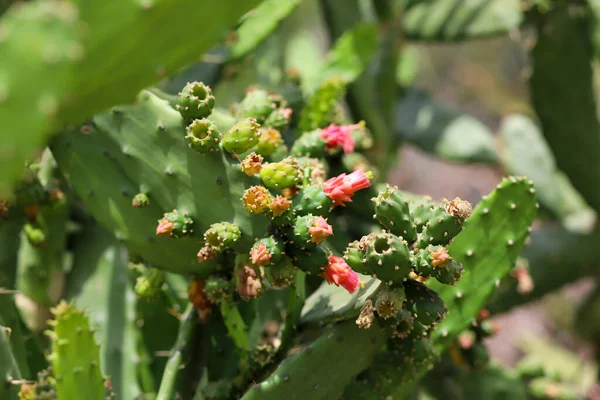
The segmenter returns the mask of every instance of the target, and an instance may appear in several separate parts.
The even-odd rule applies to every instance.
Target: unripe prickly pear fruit
[[[260,214],[264,213],[268,210],[271,203],[273,199],[269,191],[265,187],[261,186],[253,186],[245,190],[242,198],[242,202],[245,209],[255,214]]]
[[[414,317],[412,313],[405,309],[401,309],[396,315],[394,320],[392,338],[403,339],[409,336],[409,335],[413,330],[415,323]]]
[[[317,128],[325,127],[333,123],[339,123],[341,119],[339,105],[339,100],[344,96],[345,90],[345,83],[339,76],[325,80],[310,98],[300,117],[299,128],[305,131]]]
[[[406,297],[403,286],[398,286],[393,288],[387,288],[378,293],[375,303],[375,308],[379,316],[384,319],[395,317],[397,313],[401,311]]]
[[[414,222],[417,232],[420,233],[428,222],[430,214],[434,209],[434,204],[430,198],[426,198],[414,203],[410,203],[410,210],[413,222]]]
[[[375,217],[385,229],[396,235],[401,236],[410,242],[414,242],[417,238],[417,233],[416,228],[410,216],[409,204],[402,196],[397,188],[386,185],[385,189],[379,192],[378,196],[373,199],[375,206]]]
[[[405,291],[407,298],[406,308],[410,311],[414,313],[416,320],[425,326],[430,326],[435,323],[440,321],[444,318],[448,311],[445,304],[438,294],[421,283],[411,279],[408,279],[404,284]]]
[[[192,233],[193,219],[185,212],[179,212],[178,210],[174,210],[169,213],[165,213],[163,218],[158,221],[158,225],[156,229],[156,234],[159,236],[169,236],[175,238],[186,236]]]
[[[264,286],[262,282],[262,275],[259,267],[253,265],[250,261],[250,257],[246,254],[238,254],[235,259],[235,265],[234,274],[236,285],[236,289],[241,298],[247,301],[259,297],[264,292]]]
[[[250,251],[251,260],[254,265],[261,266],[266,266],[279,263],[281,258],[284,253],[284,246],[281,240],[278,240],[273,237],[267,237],[259,240],[254,244]]]
[[[146,193],[137,193],[133,198],[132,202],[132,206],[135,208],[139,208],[146,207],[149,203],[149,199]]]
[[[205,282],[204,292],[209,302],[216,304],[221,304],[230,302],[233,298],[234,287],[231,280],[218,276],[210,276]]]
[[[294,156],[298,157],[305,156],[319,158],[325,156],[325,140],[322,138],[320,129],[303,133],[293,144],[290,152]]]
[[[265,90],[259,89],[254,89],[249,91],[239,105],[237,111],[237,118],[254,118],[261,125],[271,114],[275,110],[276,105],[272,98]]]
[[[301,249],[291,246],[288,251],[295,266],[309,275],[319,275],[323,272],[325,267],[329,262],[328,257],[329,253],[321,247],[317,247],[311,250]]]
[[[215,99],[210,88],[201,82],[192,82],[187,84],[179,94],[178,100],[177,109],[185,120],[201,119],[206,117],[211,114],[215,104]]]
[[[209,225],[211,226],[204,234],[205,244],[217,251],[221,251],[233,247],[235,243],[241,238],[241,232],[239,228],[236,224],[228,222],[220,222]]]
[[[242,170],[246,175],[251,176],[259,173],[262,167],[263,157],[255,152],[252,152],[245,157],[242,161],[240,165]]]
[[[332,208],[333,203],[326,193],[324,191],[322,185],[307,185],[294,197],[293,204],[293,208],[296,215],[306,215],[311,214],[317,216],[327,216]]]
[[[451,259],[445,248],[441,246],[428,245],[425,249],[420,250],[416,255],[414,264],[415,272],[420,276],[427,278],[435,274],[436,270],[444,267],[449,261]]]
[[[447,245],[462,229],[462,224],[467,217],[470,216],[471,206],[468,202],[457,199],[445,202],[431,211],[429,219],[426,225],[419,236],[417,244],[419,248],[424,248],[429,244],[436,244]]]
[[[259,154],[266,157],[274,154],[278,149],[282,147],[283,143],[283,138],[280,131],[274,128],[261,128],[259,130],[260,136],[255,151]]]
[[[455,285],[462,275],[464,270],[460,262],[452,259],[440,268],[436,268],[434,276],[440,283],[450,285]]]
[[[329,167],[327,164],[326,160],[317,158],[307,157],[297,157],[298,164],[305,175],[305,177],[309,177],[309,182],[314,185],[323,184],[328,177]]]
[[[266,279],[273,288],[280,289],[288,286],[293,283],[296,268],[293,264],[292,260],[288,256],[284,255],[281,256],[279,261],[269,266],[264,269]]]
[[[299,184],[302,176],[300,169],[295,159],[291,157],[289,157],[279,162],[266,164],[261,170],[260,175],[263,184],[268,187],[274,189],[281,189],[293,187]]]
[[[412,268],[411,261],[412,256],[405,241],[400,237],[385,232],[377,234],[371,234],[363,238],[362,240],[366,249],[365,256],[367,260],[366,267],[370,273],[389,285],[400,285],[410,273]]]
[[[155,268],[146,268],[143,274],[136,279],[135,288],[135,292],[137,296],[143,299],[150,299],[154,298],[158,296],[165,281],[164,273],[160,270]]]
[[[309,215],[297,217],[292,226],[288,230],[287,234],[289,239],[299,248],[313,248],[322,243],[325,239],[333,234],[333,230],[332,228],[323,217],[310,214]]]
[[[366,256],[366,242],[354,241],[349,244],[344,253],[344,260],[357,272],[367,275],[371,273],[369,267],[368,269],[366,265],[367,261]]]
[[[271,113],[262,125],[268,128],[272,128],[280,132],[285,130],[289,124],[293,111],[291,108],[278,108]]]
[[[225,150],[231,153],[243,153],[251,149],[257,145],[259,137],[259,125],[254,118],[247,118],[238,122],[226,133],[222,136],[222,145]]]
[[[185,138],[188,140],[189,147],[201,153],[206,153],[212,151],[218,151],[219,147],[220,134],[215,123],[207,119],[197,119],[187,126]]]

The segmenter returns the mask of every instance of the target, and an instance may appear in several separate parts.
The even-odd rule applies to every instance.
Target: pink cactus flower
[[[175,226],[174,223],[169,221],[165,218],[164,218],[160,220],[159,219],[159,223],[156,229],[156,235],[161,236],[170,236]]]
[[[324,191],[333,202],[333,206],[345,206],[344,202],[352,202],[351,198],[356,191],[370,187],[371,183],[369,179],[363,170],[357,170],[348,175],[342,174],[326,181],[324,185]]]
[[[325,266],[323,276],[329,284],[333,283],[337,286],[341,286],[351,293],[355,292],[358,288],[360,284],[359,278],[357,273],[351,269],[351,267],[345,262],[343,258],[332,255],[328,256],[329,264]]]
[[[311,241],[317,244],[321,244],[325,239],[333,234],[332,226],[328,224],[325,218],[319,216],[313,220],[312,226],[308,230],[311,237]]]
[[[272,257],[264,243],[260,243],[259,245],[252,248],[250,252],[252,263],[255,265],[267,265]]]
[[[354,151],[355,143],[353,138],[350,133],[362,125],[359,124],[340,126],[332,124],[327,127],[322,129],[321,133],[321,137],[325,140],[327,148],[342,148],[345,153],[351,153]]]

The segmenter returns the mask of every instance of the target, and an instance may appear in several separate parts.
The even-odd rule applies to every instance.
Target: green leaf
[[[48,134],[68,123],[76,123],[109,106],[131,100],[140,89],[192,62],[218,40],[244,13],[257,4],[259,0],[208,0],[201,3],[191,0],[144,0],[132,1],[108,0],[80,1],[54,0],[50,1],[21,3],[10,9],[0,20],[0,96],[0,115],[5,133],[0,151],[0,193],[4,196],[23,167],[25,159],[43,144]]]
[[[430,0],[426,1],[417,1],[407,7],[403,19],[405,36],[414,40],[428,40],[451,41],[477,39],[493,36],[506,34],[513,30],[518,29],[522,21],[521,5],[519,0]]]

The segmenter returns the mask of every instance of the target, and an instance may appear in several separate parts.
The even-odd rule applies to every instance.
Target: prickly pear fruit
[[[204,234],[206,245],[211,247],[218,252],[232,247],[241,237],[241,232],[239,228],[236,224],[228,222],[220,222],[209,225],[211,226]]]
[[[271,163],[264,165],[260,172],[260,176],[263,183],[266,186],[273,189],[281,189],[293,187],[300,183],[302,174],[298,165],[295,159],[291,157],[289,157],[279,162]]]
[[[265,187],[261,186],[252,186],[244,191],[242,199],[243,205],[245,209],[255,214],[261,214],[267,212],[272,201],[272,197],[269,191]]]
[[[226,133],[222,136],[222,145],[225,150],[231,153],[243,153],[251,149],[257,145],[259,137],[259,125],[254,118],[247,118],[238,122]]]
[[[49,358],[52,366],[53,375],[61,378],[56,380],[55,387],[59,399],[74,399],[79,398],[83,399],[98,400],[104,399],[105,388],[99,361],[99,347],[95,341],[93,333],[90,328],[87,316],[73,305],[63,301],[53,309],[54,319],[49,323],[52,328],[48,333],[52,342],[52,352]]]
[[[354,241],[349,244],[346,249],[344,253],[344,260],[356,271],[363,274],[370,274],[369,270],[366,265],[367,261],[366,258],[365,247],[366,243],[364,241],[361,245],[361,241]]]
[[[406,307],[409,311],[413,312],[416,320],[425,326],[430,326],[435,323],[441,321],[447,313],[447,308],[443,301],[436,292],[428,288],[419,282],[411,279],[408,279],[404,284],[405,291],[407,298],[407,303]]]
[[[145,193],[139,193],[134,196],[134,197],[132,201],[132,205],[134,208],[138,208],[145,207],[149,204],[149,198],[147,194]]]
[[[288,256],[284,255],[280,257],[280,261],[269,266],[264,269],[266,278],[270,285],[274,288],[278,289],[283,288],[289,286],[293,282],[296,269],[291,259]]]
[[[23,228],[23,231],[28,241],[31,245],[35,247],[39,247],[44,245],[46,241],[46,236],[43,230],[37,227],[30,223],[26,223]]]
[[[326,193],[324,191],[322,185],[307,185],[294,197],[293,204],[293,209],[297,215],[306,215],[311,214],[317,216],[327,216],[332,208],[333,203]]]
[[[211,114],[215,104],[215,99],[210,88],[201,82],[192,82],[187,84],[179,94],[178,100],[177,109],[185,120],[201,119],[206,117]]]
[[[417,233],[415,225],[411,218],[408,201],[405,200],[397,188],[387,185],[385,189],[379,192],[378,196],[373,199],[375,206],[375,217],[385,229],[396,235],[401,236],[410,242],[414,242],[417,238]]]
[[[456,197],[456,200],[448,201],[435,208],[431,211],[429,219],[426,225],[420,234],[417,244],[419,248],[424,248],[429,244],[437,244],[446,245],[461,231],[463,222],[470,216],[471,210],[471,204]]]
[[[420,233],[428,222],[430,214],[434,209],[434,204],[430,198],[425,198],[417,202],[410,204],[410,210],[413,222],[414,222],[417,232]]]
[[[261,266],[266,266],[279,263],[281,258],[284,253],[284,246],[281,240],[278,240],[273,237],[267,237],[259,240],[254,244],[250,251],[251,260],[254,265]]]
[[[287,235],[289,240],[291,240],[298,248],[313,248],[319,245],[326,239],[334,233],[332,228],[323,217],[310,214],[305,216],[301,216],[296,219],[293,224],[288,230]]]
[[[151,299],[157,297],[161,291],[163,285],[165,281],[164,272],[161,270],[154,268],[146,268],[142,275],[136,279],[135,288],[135,292],[137,296],[143,299]]]
[[[329,167],[324,159],[315,158],[302,156],[297,158],[300,167],[304,174],[305,178],[308,178],[309,184],[323,184],[327,178],[329,170]]]
[[[391,341],[393,349],[398,351],[400,355],[402,355],[405,360],[414,365],[420,365],[430,362],[438,356],[430,339],[426,337],[413,336],[412,334],[400,341],[393,340]]]
[[[393,327],[392,338],[403,339],[409,336],[409,335],[413,330],[415,324],[415,320],[413,314],[405,309],[401,309],[396,315],[394,319]]]
[[[371,234],[363,238],[364,247],[366,248],[365,256],[367,260],[366,267],[377,278],[391,286],[395,284],[400,286],[411,271],[411,255],[406,242],[402,238],[389,233],[385,233]]]
[[[257,145],[255,149],[257,153],[265,157],[270,156],[276,152],[283,144],[283,138],[279,130],[272,128],[261,128],[259,131],[260,135]]]
[[[197,119],[187,126],[185,139],[187,139],[189,147],[201,153],[206,153],[212,151],[218,151],[219,147],[220,134],[215,123],[207,119]]]
[[[185,212],[179,212],[178,210],[174,210],[169,213],[165,213],[162,219],[158,221],[158,225],[156,229],[156,234],[159,236],[167,236],[175,238],[186,236],[192,233],[193,219]]]
[[[328,258],[329,263],[324,268],[323,276],[328,283],[343,287],[350,293],[354,293],[360,285],[360,280],[358,274],[346,263],[342,257],[338,257],[330,254]]]
[[[375,308],[379,316],[384,319],[395,317],[401,310],[406,297],[403,286],[397,286],[393,288],[387,288],[378,293],[375,303]]]
[[[259,154],[252,152],[245,157],[240,164],[242,170],[246,175],[251,176],[259,173],[262,167],[263,157]]]
[[[249,256],[245,254],[238,254],[235,259],[235,265],[234,274],[236,285],[236,289],[241,298],[247,301],[261,296],[264,290],[264,286],[262,282],[262,275],[259,267],[255,266],[252,264]]]
[[[460,279],[464,270],[460,262],[459,262],[451,258],[446,264],[439,268],[436,268],[434,277],[442,284],[453,285]]]
[[[428,245],[426,248],[421,250],[416,254],[414,268],[415,266],[415,272],[420,276],[427,278],[435,274],[436,271],[446,265],[451,259],[444,246],[440,246]]]
[[[292,146],[291,151],[290,151],[292,155],[298,157],[302,156],[315,157],[317,158],[325,156],[325,141],[322,137],[320,128],[316,130],[310,131],[304,133],[298,138],[296,140]]]
[[[272,128],[280,132],[285,130],[289,124],[293,111],[291,108],[278,108],[271,113],[262,125],[268,128]]]
[[[309,250],[303,249],[299,249],[295,247],[292,247],[288,250],[295,266],[309,275],[319,275],[323,272],[325,267],[329,263],[328,256],[330,254],[321,247],[319,247]]]
[[[218,276],[210,276],[205,282],[204,293],[206,297],[211,303],[218,304],[226,303],[232,301],[233,297],[234,287],[231,280]]]
[[[260,125],[264,122],[276,108],[276,105],[270,95],[265,91],[261,89],[254,89],[249,91],[239,105],[237,111],[237,118],[254,118]]]

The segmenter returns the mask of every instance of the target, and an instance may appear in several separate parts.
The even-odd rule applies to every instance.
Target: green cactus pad
[[[228,222],[221,222],[217,223],[211,224],[210,228],[204,233],[204,238],[207,246],[211,247],[217,251],[222,251],[226,249],[231,248],[240,240],[241,234],[240,228],[236,224]]]
[[[380,191],[377,197],[372,200],[375,202],[375,216],[382,226],[387,230],[396,235],[401,236],[409,242],[414,242],[417,237],[417,233],[415,225],[411,218],[408,201],[404,199],[398,189],[387,185],[385,190]]]
[[[248,92],[244,98],[240,103],[237,110],[237,116],[239,119],[248,118],[253,118],[261,125],[271,114],[275,110],[276,106],[272,98],[265,90],[259,89],[255,89]]]
[[[325,154],[325,142],[322,138],[320,129],[313,130],[303,133],[300,137],[296,139],[290,151],[293,156],[299,157],[303,156],[314,157],[323,157]]]
[[[103,400],[105,391],[103,377],[101,371],[99,359],[99,347],[95,341],[94,336],[90,328],[87,316],[73,305],[62,302],[53,309],[54,319],[51,323],[52,329],[48,334],[52,341],[52,352],[49,358],[52,366],[52,371],[56,381],[55,387],[59,398],[70,399],[83,398],[93,400]]]
[[[255,119],[251,118],[248,118],[237,123],[226,133],[222,136],[222,145],[225,150],[229,152],[238,154],[243,153],[253,148],[258,144],[259,136],[259,126]]]
[[[296,269],[291,259],[288,256],[284,255],[280,258],[280,261],[272,265],[265,268],[265,276],[270,285],[275,288],[278,289],[286,287],[292,284],[294,280]]]
[[[176,108],[185,120],[201,119],[205,118],[211,114],[215,104],[215,99],[210,88],[201,82],[192,82],[187,84],[179,94]]]
[[[187,126],[185,138],[188,140],[189,147],[201,153],[205,153],[211,151],[218,151],[219,147],[220,133],[215,123],[207,119],[197,119]]]
[[[269,163],[263,166],[260,172],[260,177],[264,185],[272,189],[282,189],[296,186],[300,183],[302,174],[294,158],[289,157],[279,162]]]
[[[424,285],[414,280],[410,279],[404,283],[405,292],[407,299],[407,309],[414,313],[415,319],[423,325],[428,326],[441,321],[445,316],[447,314],[448,310],[443,300],[438,295],[436,292],[428,288]]]
[[[401,284],[411,271],[412,267],[411,258],[413,257],[410,252],[407,244],[402,238],[389,233],[380,233],[378,234],[372,234],[364,238],[365,245],[366,249],[365,256],[367,260],[365,267],[370,273],[389,285]]]
[[[323,191],[323,187],[320,185],[306,185],[294,198],[292,207],[296,215],[306,215],[311,214],[317,216],[327,216],[332,208],[333,203],[326,193]]]

